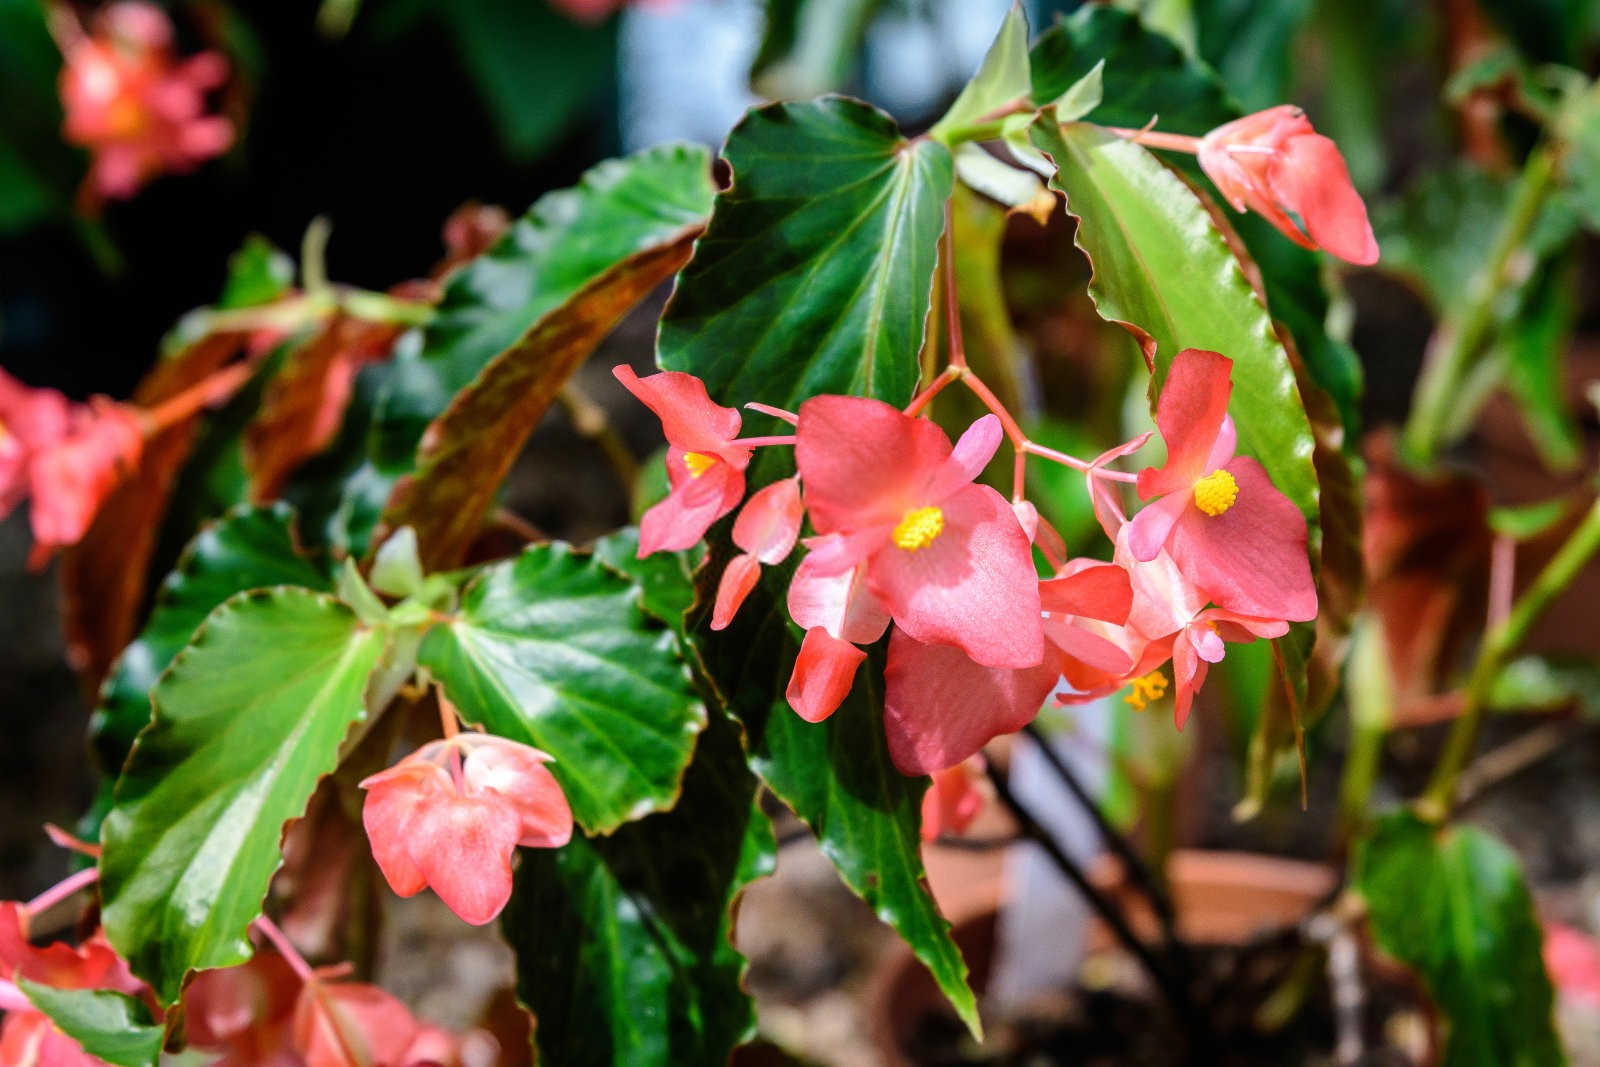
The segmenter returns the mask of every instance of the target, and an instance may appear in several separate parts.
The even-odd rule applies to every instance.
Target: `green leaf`
[[[104,927],[111,942],[164,1003],[175,1002],[188,972],[238,964],[252,956],[247,926],[260,914],[271,877],[281,863],[279,844],[286,822],[301,815],[320,778],[333,770],[349,727],[364,717],[362,693],[385,644],[383,631],[363,629],[349,609],[329,597],[303,589],[282,587],[239,594],[215,610],[151,692],[155,715],[130,754],[102,829],[101,883]]]
[[[295,268],[293,260],[260,234],[252,234],[228,260],[228,271],[220,297],[216,305],[217,309],[235,309],[271,303],[287,295],[293,287]]]
[[[967,981],[967,966],[930,894],[921,858],[920,825],[921,800],[929,779],[904,776],[890,761],[883,725],[883,658],[881,644],[860,667],[851,693],[831,717],[820,723],[806,723],[787,704],[785,693],[800,637],[783,612],[781,577],[769,572],[727,629],[717,632],[694,630],[705,666],[727,708],[743,723],[751,766],[772,792],[809,826],[843,881],[908,943],[974,1035],[981,1033],[975,998]],[[716,576],[721,567],[709,566],[701,573]]]
[[[1589,720],[1600,719],[1600,663],[1589,657],[1549,657],[1529,654],[1518,658],[1505,665],[1495,680],[1488,695],[1488,707],[1497,712],[1551,712],[1574,706]]]
[[[1376,205],[1371,219],[1382,250],[1382,268],[1412,280],[1439,313],[1448,310],[1470,290],[1471,281],[1488,256],[1508,200],[1508,184],[1465,162],[1425,173],[1400,196]]]
[[[1102,103],[1086,116],[1097,124],[1138,128],[1157,116],[1161,130],[1196,136],[1244,114],[1212,70],[1165,37],[1145,27],[1137,17],[1104,4],[1090,4],[1055,25],[1036,41],[1030,57],[1036,101],[1053,99],[1091,71],[1097,63],[1105,62]],[[1318,255],[1294,245],[1257,215],[1234,215],[1233,225],[1261,272],[1271,314],[1288,327],[1313,379],[1336,399],[1349,440],[1357,437],[1361,370],[1354,350],[1330,337],[1325,326],[1330,304],[1322,283]],[[1194,157],[1180,154],[1162,157],[1200,188],[1210,188]]]
[[[1353,863],[1355,886],[1365,899],[1371,932],[1384,951],[1419,971],[1442,1015],[1447,1031],[1443,1067],[1544,1067],[1564,1063],[1552,1018],[1552,989],[1542,959],[1542,933],[1515,854],[1475,826],[1436,828],[1405,812],[1384,817],[1360,848]]]
[[[694,601],[694,574],[704,557],[703,545],[684,552],[658,551],[643,559],[638,559],[639,527],[629,526],[596,540],[591,547],[595,557],[608,567],[640,586],[644,611],[667,624],[682,637],[685,633],[685,618]]]
[[[639,587],[590,556],[575,553],[568,545],[553,543],[528,548],[518,558],[486,567],[463,592],[458,616],[429,630],[419,657],[467,719],[497,734],[541,749],[554,757],[550,769],[560,783],[579,824],[589,833],[609,833],[625,822],[673,806],[697,736],[706,724],[706,710],[695,692],[674,635],[641,612]]]
[[[57,1029],[79,1043],[87,1054],[118,1067],[157,1067],[162,1046],[164,1027],[153,1021],[147,1006],[133,996],[108,990],[60,989],[19,978],[17,985],[36,1009],[48,1016]]]
[[[623,315],[686,262],[714,195],[709,155],[697,147],[670,146],[635,159],[636,178],[646,176],[665,194],[675,197],[676,236],[658,225],[666,211],[624,203],[586,219],[592,231],[532,252],[519,248],[519,258],[538,263],[529,288],[517,293],[516,312],[524,316],[529,303],[546,302],[535,324],[486,364],[423,434],[415,474],[400,480],[385,510],[376,537],[403,526],[415,528],[425,569],[447,569],[461,564],[501,483],[523,444],[575,370]],[[428,334],[430,342],[466,325],[470,331],[505,292],[461,284],[459,275]],[[425,348],[423,358],[452,359],[435,348]],[[632,195],[651,196],[651,190],[640,188]],[[650,219],[641,233],[641,214]],[[587,279],[574,289],[573,277]],[[595,273],[604,258],[612,261]]]
[[[1577,258],[1575,251],[1543,263],[1522,293],[1515,313],[1506,325],[1499,345],[1505,364],[1505,382],[1524,419],[1530,435],[1546,465],[1557,472],[1574,469],[1582,457],[1580,432],[1574,414],[1567,405],[1563,372],[1578,313]]]
[[[885,0],[768,0],[765,6],[765,32],[751,71],[752,88],[763,97],[793,99],[810,97],[844,88],[857,65],[859,52],[869,22]]]
[[[1295,60],[1294,41],[1311,11],[1311,0],[1211,0],[1194,5],[1196,48],[1248,110],[1263,109],[1290,99],[1292,65]]]
[[[175,570],[164,581],[143,631],[120,655],[102,690],[88,731],[103,767],[114,773],[121,768],[137,735],[151,720],[151,689],[210,612],[229,597],[246,590],[278,585],[292,585],[327,591],[332,589],[328,574],[298,553],[293,530],[294,512],[287,504],[239,509],[203,529],[186,548]]]
[[[977,72],[944,115],[929,131],[930,136],[950,144],[952,136],[978,123],[983,117],[1016,101],[1029,99],[1031,89],[1028,47],[1028,25],[1020,3],[1013,3]]]
[[[741,985],[747,964],[731,944],[734,911],[745,886],[775,869],[776,841],[756,798],[757,781],[745,764],[737,726],[719,713],[704,732],[675,808],[632,823],[603,838],[576,837],[560,850],[525,850],[501,929],[517,954],[518,996],[537,1017],[534,1039],[541,1061],[566,1067],[675,1067],[680,1064],[723,1064],[734,1046],[755,1036],[755,1012]]]
[[[680,277],[660,324],[659,364],[702,377],[712,398],[729,406],[757,400],[791,410],[816,393],[862,394],[900,405],[909,401],[916,383],[945,204],[954,183],[949,150],[933,140],[906,141],[888,117],[860,102],[834,97],[811,102],[774,104],[750,111],[730,136],[724,153],[733,170],[733,186],[719,195],[708,229]]]
[[[1045,105],[1054,107],[1059,121],[1075,121],[1099,107],[1103,99],[1104,60],[1100,60],[1056,99]]]
[[[308,537],[364,557],[379,517],[389,503],[398,479],[412,471],[427,432],[461,392],[476,383],[485,391],[468,395],[451,423],[452,437],[431,460],[447,478],[464,456],[458,422],[485,401],[505,402],[530,367],[539,372],[546,357],[534,349],[559,344],[562,325],[592,330],[600,319],[619,314],[644,293],[628,288],[609,291],[619,306],[598,306],[592,290],[628,262],[641,262],[679,244],[703,225],[711,204],[710,159],[703,149],[673,144],[602,163],[588,171],[576,186],[542,196],[494,247],[450,276],[436,315],[425,330],[402,337],[390,362],[369,367],[360,375],[344,430],[322,459],[300,470],[287,496],[302,503]],[[510,351],[518,349],[486,379],[487,369]],[[515,413],[525,422],[527,408]]]
[[[1488,517],[1489,524],[1496,534],[1519,541],[1535,538],[1548,531],[1572,510],[1574,501],[1564,497],[1555,497],[1546,500],[1519,505],[1507,505],[1491,508]]]
[[[1581,46],[1590,41],[1597,26],[1596,12],[1589,0],[1481,0],[1480,6],[1507,34],[1529,60],[1539,63],[1559,63],[1572,64],[1581,53]]]
[[[1318,483],[1312,460],[1314,442],[1309,421],[1300,402],[1290,359],[1228,244],[1193,191],[1140,146],[1084,124],[1056,125],[1047,109],[1031,129],[1035,146],[1053,158],[1059,168],[1051,186],[1067,194],[1067,211],[1078,219],[1077,242],[1093,265],[1090,290],[1100,316],[1127,328],[1141,344],[1153,373],[1152,399],[1177,351],[1192,347],[1219,351],[1234,360],[1231,413],[1238,428],[1240,450],[1261,460],[1276,487],[1300,508],[1311,525],[1311,548],[1317,551]]]

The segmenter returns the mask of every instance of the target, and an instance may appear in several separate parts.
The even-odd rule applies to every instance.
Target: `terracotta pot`
[[[1182,937],[1197,945],[1241,944],[1267,932],[1299,923],[1336,887],[1336,872],[1324,865],[1250,853],[1179,849],[1168,860],[1168,874]],[[982,1000],[994,961],[998,911],[1004,891],[1002,850],[972,854],[930,847],[925,855],[934,892],[953,927],[953,936],[968,965],[972,987]],[[874,1039],[885,1065],[915,1067],[904,1051],[929,1014],[952,1014],[932,978],[903,942],[898,942],[877,967],[869,993]],[[1154,916],[1125,882],[1115,861],[1097,863],[1091,877],[1116,899],[1139,935],[1153,939],[1159,932]],[[1112,936],[1097,925],[1090,933],[1094,948],[1113,947]]]

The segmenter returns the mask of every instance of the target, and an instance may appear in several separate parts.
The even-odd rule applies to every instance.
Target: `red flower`
[[[667,467],[671,490],[667,498],[648,510],[641,520],[639,555],[641,559],[657,551],[679,551],[695,545],[716,520],[732,511],[744,495],[744,472],[750,460],[751,449],[733,444],[742,422],[736,410],[713,404],[699,378],[680,372],[661,372],[641,379],[626,365],[613,368],[616,379],[659,417],[668,443]]]
[[[413,1062],[407,1055],[421,1028],[404,1003],[375,986],[359,983],[330,983],[314,977],[303,984],[296,1004],[292,1022],[293,1042],[308,1067],[408,1067]]]
[[[1333,140],[1315,133],[1300,107],[1283,105],[1240,118],[1210,131],[1201,141],[1197,154],[1201,167],[1236,211],[1255,210],[1297,244],[1314,249],[1319,247],[1354,264],[1367,265],[1377,262],[1379,251],[1363,202],[1352,184],[1343,158]],[[1298,214],[1306,233],[1289,215]]]
[[[961,833],[974,821],[988,799],[982,788],[984,761],[982,755],[972,757],[954,766],[934,773],[930,787],[924,794],[921,810],[921,836],[924,841],[934,841],[943,833]]]
[[[745,551],[726,566],[720,581],[711,624],[713,631],[726,627],[755,584],[762,564],[775,565],[783,561],[792,550],[798,536],[804,512],[797,478],[790,478],[773,483],[754,494],[745,505],[735,523],[732,533],[733,542]]]
[[[1149,562],[1167,547],[1181,572],[1222,609],[1254,617],[1302,621],[1316,618],[1317,600],[1306,551],[1307,528],[1301,512],[1274,487],[1259,461],[1235,455],[1236,433],[1227,412],[1232,361],[1214,352],[1188,348],[1175,357],[1158,401],[1156,421],[1169,453],[1163,468],[1147,468],[1138,475],[1138,494],[1149,503],[1129,522],[1128,541],[1134,560]]]
[[[500,914],[512,890],[511,860],[516,847],[559,847],[571,839],[572,813],[556,780],[542,764],[550,757],[535,749],[495,736],[463,733],[450,740],[433,741],[394,766],[361,782],[368,791],[362,816],[376,860],[395,893],[408,897],[430,886],[463,921],[481,926]]]
[[[1091,672],[1108,676],[1111,688],[1119,688],[1132,660],[1115,642],[1083,625],[1089,619],[1119,626],[1127,619],[1132,597],[1127,574],[1119,567],[1083,560],[1070,562],[1060,578],[1036,583],[1044,615],[1045,651],[1040,664],[1016,670],[983,666],[953,646],[924,644],[897,629],[891,639],[885,674],[885,726],[891,759],[905,775],[935,773],[963,762],[994,737],[1019,730],[1033,719],[1062,677]]]
[[[802,718],[812,723],[828,718],[849,693],[856,670],[866,655],[856,645],[869,644],[881,637],[891,619],[867,588],[863,564],[835,574],[821,573],[815,556],[808,555],[797,569],[787,594],[787,607],[794,622],[806,630],[785,694],[789,704]]]
[[[919,642],[957,646],[972,659],[987,666],[1020,668],[1038,664],[1043,655],[1036,577],[1029,542],[1011,506],[992,488],[972,483],[994,454],[1003,432],[993,414],[974,422],[953,450],[944,432],[928,420],[913,418],[878,400],[843,396],[820,396],[806,401],[799,410],[795,454],[810,517],[819,534],[808,557],[817,575],[838,574],[864,563],[869,591],[890,612],[897,626]]]
[[[183,172],[227,149],[233,141],[233,127],[227,119],[206,114],[206,94],[226,81],[229,67],[220,53],[204,52],[179,62],[172,54],[172,28],[162,10],[154,5],[128,0],[108,6],[100,15],[93,36],[79,36],[66,47],[59,88],[65,114],[64,137],[91,150],[93,159],[86,185],[101,197],[129,198],[149,179],[165,171]]]
[[[192,1047],[225,1054],[210,1067],[303,1067],[303,1060],[293,1046],[291,1020],[302,983],[290,963],[278,953],[258,951],[246,965],[200,972],[184,992],[186,1036]]]

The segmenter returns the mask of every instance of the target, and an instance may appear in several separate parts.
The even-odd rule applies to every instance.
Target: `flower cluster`
[[[766,486],[745,503],[732,528],[740,554],[723,571],[711,627],[726,627],[755,583],[759,567],[787,559],[808,519],[812,532],[787,590],[788,615],[804,632],[786,695],[795,712],[813,723],[833,714],[849,693],[867,646],[891,630],[885,672],[885,726],[892,759],[905,774],[937,773],[962,764],[993,737],[1021,729],[1050,697],[1080,703],[1130,687],[1129,702],[1139,707],[1166,694],[1169,663],[1178,725],[1182,726],[1210,665],[1223,659],[1225,643],[1282,636],[1291,622],[1315,618],[1317,601],[1307,556],[1305,519],[1253,458],[1236,455],[1236,432],[1228,414],[1232,361],[1217,353],[1187,349],[1175,358],[1157,404],[1156,423],[1168,451],[1165,463],[1132,477],[1105,466],[1143,445],[1148,433],[1089,462],[1048,454],[1085,472],[1100,521],[1115,547],[1111,562],[1062,558],[1058,537],[1020,494],[1013,503],[977,480],[1009,431],[999,411],[975,421],[954,445],[934,423],[907,411],[867,398],[825,395],[806,400],[794,415],[760,407],[793,422],[793,437],[739,438],[739,412],[712,403],[702,383],[686,373],[664,372],[641,379],[622,367],[617,378],[663,420],[672,492],[643,517],[640,555],[688,547],[740,504],[752,448],[793,443],[797,476]],[[949,777],[950,810],[939,821],[959,822],[965,772]],[[1132,481],[1144,506],[1128,519],[1113,485]],[[1037,545],[1054,571],[1041,579],[1032,558]],[[969,375],[960,367],[941,382]]]
[[[0,519],[31,495],[30,518],[35,545],[35,562],[47,559],[56,547],[77,543],[87,531],[102,502],[141,458],[146,428],[140,411],[97,396],[88,404],[75,404],[54,390],[28,388],[0,370]]]
[[[137,0],[122,0],[100,11],[91,33],[84,33],[63,10],[55,23],[65,56],[59,87],[65,117],[63,132],[65,139],[88,149],[94,155],[84,189],[94,197],[126,199],[152,178],[164,172],[183,172],[227,150],[233,140],[234,129],[227,118],[207,114],[206,95],[227,81],[228,62],[217,52],[203,52],[179,61],[174,54],[173,27],[160,7]]]

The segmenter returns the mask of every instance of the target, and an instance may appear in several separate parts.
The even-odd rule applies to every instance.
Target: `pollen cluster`
[[[1168,681],[1159,670],[1132,680],[1129,693],[1123,699],[1136,711],[1145,711],[1148,705],[1164,696],[1168,687]]]
[[[925,547],[938,537],[944,528],[944,517],[941,509],[935,505],[909,510],[892,532],[892,540],[896,546],[911,552]]]
[[[1238,485],[1233,475],[1225,469],[1218,468],[1194,483],[1194,499],[1197,506],[1206,514],[1214,517],[1222,514],[1235,504],[1239,490]]]
[[[698,478],[717,462],[717,456],[696,452],[684,452],[683,461],[691,477]]]

